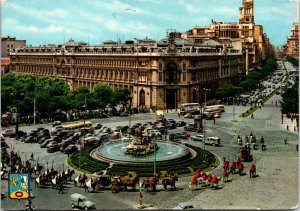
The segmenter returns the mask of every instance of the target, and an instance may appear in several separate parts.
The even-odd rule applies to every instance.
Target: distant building
[[[11,37],[7,36],[9,37],[2,37],[1,40],[1,58],[8,58],[9,56],[9,52],[13,50],[15,48],[22,47],[26,46],[26,40],[16,40],[16,38],[15,37]]]
[[[295,58],[299,58],[299,25],[298,23],[294,23],[292,26],[291,33],[290,37],[287,39],[287,43],[284,47],[284,52],[286,56],[291,56]]]
[[[16,38],[15,37],[11,37],[7,36],[9,37],[2,37],[1,40],[1,75],[8,73],[10,69],[9,67],[10,63],[9,54],[14,48],[22,47],[26,46],[26,40],[16,40]]]
[[[239,8],[240,11],[239,22],[217,22],[213,20],[209,26],[196,26],[192,29],[183,34],[183,37],[196,43],[202,43],[206,40],[211,39],[215,40],[223,44],[229,45],[233,45],[240,49],[243,52],[245,60],[245,68],[247,73],[250,68],[260,65],[266,58],[268,50],[267,47],[272,47],[270,44],[266,34],[263,31],[263,27],[260,25],[255,25],[254,20],[254,0],[242,0],[242,7]]]
[[[216,90],[220,85],[227,84],[238,84],[245,75],[243,66],[244,62],[242,52],[231,46],[223,45],[216,41],[212,40],[206,40],[202,44],[181,38],[181,34],[174,31],[168,31],[168,37],[157,42],[148,38],[142,40],[136,39],[127,41],[123,43],[116,42],[109,40],[100,45],[93,46],[77,43],[71,40],[63,45],[54,46],[22,47],[14,49],[11,54],[11,71],[16,72],[28,73],[40,76],[49,76],[58,77],[65,80],[72,89],[85,86],[92,90],[99,82],[106,82],[114,89],[125,88],[129,89],[133,97],[132,102],[134,107],[142,107],[162,109],[176,109],[181,103],[196,102],[204,102],[204,88],[212,90],[207,93],[207,99],[214,98]]]

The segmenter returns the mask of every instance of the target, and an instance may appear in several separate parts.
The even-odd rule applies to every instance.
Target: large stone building
[[[290,37],[288,38],[287,43],[284,47],[284,52],[286,56],[291,56],[295,58],[299,58],[299,25],[298,23],[294,23],[292,26],[291,33]]]
[[[266,34],[263,31],[263,27],[260,25],[256,25],[254,21],[254,0],[243,0],[242,5],[239,9],[240,11],[239,22],[217,22],[213,20],[209,26],[196,26],[183,34],[183,38],[185,38],[193,41],[196,43],[202,43],[206,40],[211,39],[215,40],[221,43],[221,44],[232,45],[236,48],[240,49],[243,52],[245,60],[245,68],[247,73],[252,67],[258,66],[265,60],[271,46]]]
[[[63,45],[55,46],[50,45],[46,46],[17,48],[11,54],[11,71],[16,72],[28,73],[40,76],[46,75],[58,77],[64,79],[72,89],[82,86],[86,86],[92,90],[95,85],[101,82],[107,82],[113,89],[124,88],[128,88],[132,94],[133,100],[132,99],[133,106],[144,106],[148,108],[176,108],[183,103],[204,101],[204,88],[212,90],[207,93],[207,99],[214,96],[217,88],[221,85],[228,83],[233,84],[238,83],[245,74],[243,66],[244,62],[242,52],[231,47],[227,47],[213,40],[208,40],[199,45],[192,42],[181,38],[181,34],[173,31],[168,33],[168,37],[160,41],[156,42],[150,39],[126,41],[125,43],[117,43],[113,41],[108,41],[96,46],[89,46],[84,43],[77,43],[71,40]]]

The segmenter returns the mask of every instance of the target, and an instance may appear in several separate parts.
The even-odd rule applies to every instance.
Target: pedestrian
[[[287,130],[289,130],[289,126],[287,124]]]
[[[32,152],[31,157],[32,162],[34,160],[34,156]]]
[[[57,193],[62,193],[63,195],[63,182],[60,182],[59,187],[59,192]]]
[[[254,119],[254,116],[252,112],[251,117],[251,119]]]
[[[178,117],[180,117],[180,113],[178,111]]]
[[[287,137],[285,137],[284,142],[284,144],[287,144]]]
[[[276,102],[276,107],[277,105],[277,100]]]
[[[298,151],[298,145],[297,143],[296,147],[297,153]]]
[[[261,109],[261,106],[258,107]]]
[[[215,121],[216,121],[214,117],[213,120],[215,125]]]

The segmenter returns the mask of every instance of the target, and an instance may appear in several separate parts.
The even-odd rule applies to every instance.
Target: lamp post
[[[203,147],[205,150],[205,119],[203,119]],[[203,88],[204,94],[205,94],[204,103],[203,113],[204,113],[204,109],[206,106],[206,92],[211,90],[209,89]]]
[[[131,110],[132,98],[133,98],[130,94],[129,99],[129,131],[128,129],[129,133],[129,139],[130,141],[131,133]]]
[[[234,96],[233,98],[233,121],[235,121],[235,113],[234,100]]]
[[[12,93],[10,94],[11,96],[15,95],[15,101],[16,115],[16,125],[15,130],[16,138],[18,138],[18,126],[19,128],[18,121],[18,101],[19,103],[18,98],[19,96],[23,96],[25,94],[23,93],[18,94],[18,91],[16,94]]]
[[[86,101],[86,94],[85,96],[85,102],[83,106],[85,110],[84,111],[84,117],[83,119],[84,123],[83,138],[82,142],[83,146],[84,149],[85,135],[85,125],[86,111],[87,104]],[[81,162],[82,156],[81,143],[79,144],[80,148],[80,152],[79,165],[79,170],[81,167]]]
[[[153,136],[154,144],[154,175],[156,175],[156,140],[157,136],[155,135]]]

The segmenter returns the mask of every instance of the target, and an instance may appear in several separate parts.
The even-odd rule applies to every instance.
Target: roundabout
[[[165,141],[157,141],[158,149],[155,153],[142,156],[136,156],[125,154],[125,147],[128,146],[130,141],[123,141],[119,140],[117,141],[109,142],[104,144],[88,147],[82,150],[81,155],[79,151],[68,158],[68,162],[70,166],[80,171],[88,173],[97,173],[106,170],[107,174],[114,175],[121,175],[123,176],[132,174],[136,174],[143,177],[153,176],[154,170],[154,162],[156,167],[155,171],[162,176],[166,176],[171,173],[175,173],[186,176],[194,174],[197,169],[201,171],[207,171],[213,169],[218,166],[220,162],[215,155],[208,151],[192,145]]]

